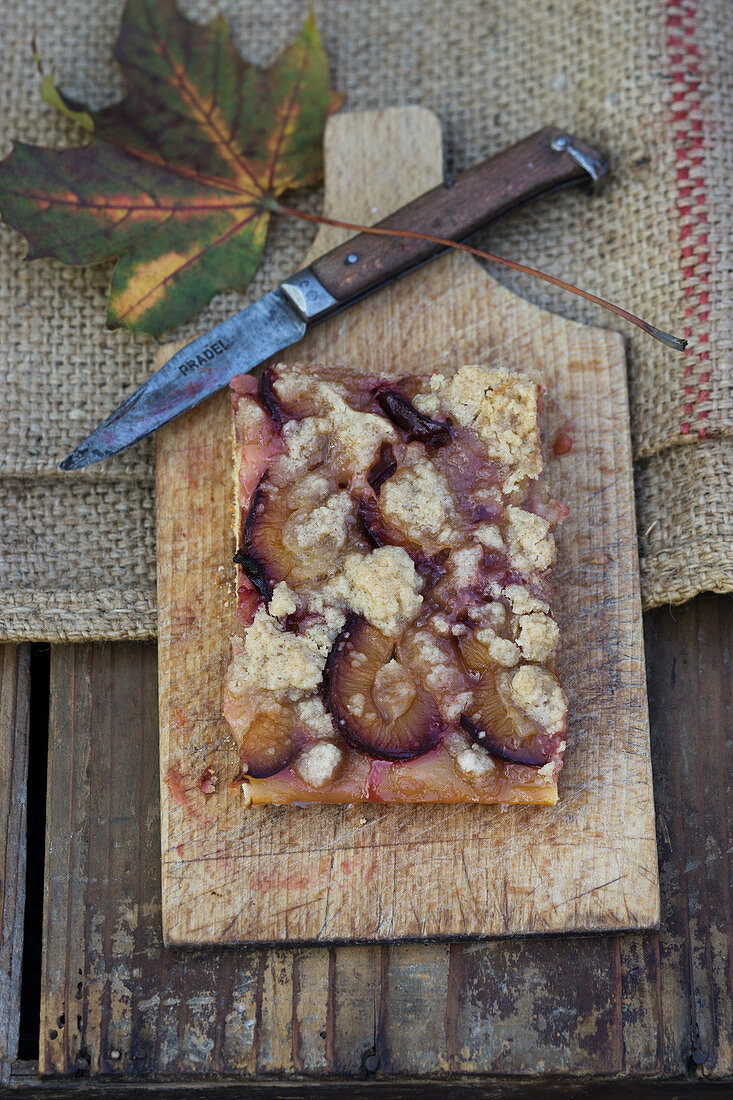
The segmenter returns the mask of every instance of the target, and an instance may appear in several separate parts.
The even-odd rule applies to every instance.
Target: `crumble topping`
[[[346,708],[348,712],[356,717],[361,717],[364,713],[366,702],[366,697],[360,693],[355,693],[348,698]]]
[[[429,460],[420,460],[397,471],[382,487],[380,497],[380,510],[397,528],[413,535],[418,534],[431,536],[441,545],[449,545],[452,535],[451,519],[453,512],[453,503],[447,483]],[[408,455],[413,448],[413,444],[408,450]]]
[[[472,700],[472,693],[468,691],[464,691],[453,695],[444,695],[440,702],[440,709],[444,718],[449,721],[457,721],[462,713],[468,709]]]
[[[450,634],[451,630],[451,625],[446,615],[439,613],[432,616],[430,624],[436,634],[446,636]]]
[[[278,396],[286,402],[298,401],[306,395],[318,412],[318,432],[329,439],[335,459],[352,463],[358,471],[366,471],[370,465],[376,450],[383,441],[397,441],[397,432],[384,417],[376,414],[356,411],[339,393],[333,382],[314,381],[312,373],[302,373],[293,369],[276,381],[275,390]]]
[[[456,763],[459,769],[469,777],[481,777],[494,770],[495,766],[494,762],[488,754],[480,749],[472,747],[459,752],[456,758]]]
[[[415,633],[411,641],[411,654],[415,667],[420,673],[422,682],[436,698],[441,713],[447,721],[455,721],[471,702],[471,692],[466,690],[465,682],[456,666],[452,650],[436,638],[430,630],[424,629]]]
[[[492,660],[504,667],[512,667],[520,661],[521,657],[520,649],[513,641],[500,637],[492,628],[487,626],[477,631],[475,635],[478,641],[485,645]]]
[[[337,629],[329,628],[325,621],[312,622],[301,635],[284,630],[280,622],[262,606],[257,609],[252,623],[245,632],[242,650],[234,659],[230,678],[229,687],[234,695],[242,695],[250,688],[281,693],[288,698],[297,699],[307,692],[315,690],[321,682],[323,669],[334,639],[344,620],[343,614]]]
[[[278,397],[288,404],[295,404],[305,397],[312,401],[314,391],[319,392],[324,383],[318,382],[314,388],[313,375],[297,365],[292,365],[282,374],[278,373],[274,383],[274,388]],[[329,382],[329,389],[338,396],[337,383]]]
[[[498,526],[494,524],[481,524],[476,527],[474,533],[476,539],[485,547],[500,550],[504,548],[504,541],[500,530]]]
[[[514,675],[511,681],[511,692],[518,705],[537,721],[545,725],[550,733],[556,732],[561,728],[566,716],[566,705],[559,683],[553,675],[544,668],[532,664],[528,664],[521,667]]]
[[[454,680],[455,670],[450,651],[433,636],[432,632],[426,629],[416,633],[412,639],[412,646],[416,660],[425,676],[427,686],[433,690],[437,690],[449,688]]]
[[[295,769],[306,784],[314,788],[320,788],[324,786],[332,779],[342,760],[343,755],[339,747],[330,742],[320,742],[304,750],[297,758],[294,765]]]
[[[516,641],[526,660],[542,662],[554,654],[559,638],[559,628],[556,622],[544,613],[534,612],[518,617],[519,629]]]
[[[520,585],[507,585],[503,591],[508,600],[513,611],[517,615],[521,615],[537,611],[546,613],[549,612],[549,604],[537,598],[529,592],[529,590]]]
[[[283,529],[283,543],[294,551],[313,550],[324,552],[336,552],[344,546],[347,538],[349,521],[354,521],[354,509],[353,502],[348,492],[343,491],[331,495],[321,504],[301,507],[288,518]]]
[[[453,579],[457,589],[467,587],[476,582],[478,578],[483,555],[481,547],[473,545],[452,552],[450,558]]]
[[[264,424],[267,419],[267,415],[264,409],[255,401],[241,401],[237,407],[235,415],[235,422],[237,427],[243,434],[248,430],[250,431],[260,425]]]
[[[327,453],[330,428],[329,421],[325,418],[313,416],[300,421],[288,421],[283,427],[283,438],[287,452],[277,459],[275,473],[280,475],[280,480],[286,481],[324,461]]]
[[[497,630],[505,624],[507,619],[507,610],[499,601],[492,601],[491,602],[471,607],[468,610],[468,617],[479,627],[485,626]]]
[[[330,493],[331,487],[329,480],[323,473],[313,472],[304,475],[300,478],[296,486],[292,487],[288,495],[296,500],[299,505],[310,507],[316,506],[326,500]]]
[[[508,522],[506,533],[510,559],[517,568],[524,572],[532,572],[547,569],[553,564],[555,553],[555,541],[550,531],[550,523],[544,518],[516,506],[510,506],[506,509]]]
[[[272,616],[276,618],[283,618],[297,611],[297,601],[294,592],[289,587],[286,582],[281,581],[274,587],[269,606],[269,611]]]
[[[537,420],[537,384],[527,378],[512,374],[504,368],[485,369],[477,366],[462,366],[451,379],[437,373],[430,378],[431,399],[416,397],[415,404],[420,410],[434,416],[439,412],[450,417],[462,426],[475,432],[486,447],[488,456],[509,468],[510,472],[503,482],[503,492],[509,494],[526,482],[539,476],[542,466]]]
[[[335,733],[333,720],[330,714],[326,711],[320,696],[316,695],[302,700],[296,706],[296,713],[299,721],[308,729],[309,733],[320,739],[332,738]]]
[[[328,591],[352,610],[363,615],[367,621],[385,634],[392,636],[398,635],[409,620],[416,615],[422,604],[422,597],[419,592],[423,584],[412,560],[402,547],[384,546],[374,550],[368,555],[356,553],[348,555],[344,560],[342,572],[327,584]]]
[[[404,667],[393,658],[379,670],[375,677],[372,694],[375,702],[382,714],[390,721],[394,721],[408,711],[416,696],[416,684]]]

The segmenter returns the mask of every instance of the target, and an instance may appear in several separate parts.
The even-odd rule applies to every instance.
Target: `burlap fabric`
[[[561,194],[503,223],[485,237],[495,251],[548,270],[625,305],[669,330],[689,330],[690,350],[682,357],[627,329],[643,589],[646,606],[683,600],[703,589],[733,590],[733,422],[730,181],[733,176],[733,94],[733,9],[728,0],[616,0],[611,4],[573,0],[316,0],[314,6],[339,89],[347,93],[346,110],[417,102],[436,111],[443,122],[448,172],[459,170],[548,122],[564,126],[608,152],[613,174],[602,196],[591,201],[576,193]],[[154,343],[103,327],[108,268],[72,270],[47,260],[23,264],[24,244],[4,228],[0,231],[1,463],[0,636],[10,639],[144,638],[156,634],[152,447],[146,442],[118,459],[73,475],[58,473],[58,460],[152,370]],[[2,6],[0,103],[3,154],[12,138],[60,146],[79,139],[77,131],[40,102],[30,45],[34,30],[41,54],[66,91],[99,105],[120,94],[120,77],[110,59],[121,0],[29,0]],[[219,4],[185,2],[186,14],[203,19],[223,9],[245,55],[266,63],[296,31],[306,11],[297,0],[222,0]],[[265,260],[247,298],[260,294],[299,263],[312,233],[300,222],[275,228]],[[532,300],[577,319],[613,326],[616,320],[567,295],[500,269],[498,277]],[[189,337],[244,304],[240,295],[225,294],[175,337]]]

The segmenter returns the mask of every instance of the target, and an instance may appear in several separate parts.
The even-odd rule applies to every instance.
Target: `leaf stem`
[[[391,229],[377,226],[369,227],[285,206],[274,200],[268,206],[271,211],[286,216],[361,233],[427,241],[445,247],[465,252],[481,259],[496,263],[544,281],[583,298],[613,313],[634,325],[653,338],[678,351],[684,351],[688,340],[676,337],[640,318],[623,308],[596,295],[536,269],[467,244],[436,236],[407,230]]]

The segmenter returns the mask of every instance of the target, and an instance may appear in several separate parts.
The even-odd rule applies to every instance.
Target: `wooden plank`
[[[0,650],[0,1085],[9,1083],[12,1062],[17,1058],[20,1006],[21,967],[23,944],[23,922],[25,894],[26,842],[26,819],[30,677],[30,645],[1,645]]]
[[[623,1071],[617,939],[595,937],[587,939],[507,940],[494,943],[452,948],[451,968],[452,973],[450,1070],[455,1073],[476,1073],[480,1067],[491,1067],[492,1073],[531,1076],[539,1074],[614,1074]]]
[[[384,976],[389,960],[389,947],[363,947],[349,946],[331,949],[333,962],[332,996],[333,1072],[350,1077],[357,1076],[381,1063],[380,1023],[383,1017],[384,991],[385,987]]]
[[[614,995],[621,1000],[623,1064],[627,1072],[644,1075],[660,1074],[664,1069],[662,1050],[663,1010],[660,985],[661,970],[660,943],[666,941],[665,929],[657,933],[646,933],[619,937],[620,986]]]
[[[447,1043],[446,1015],[448,1007],[450,963],[453,949],[448,945],[400,944],[392,947],[386,953],[377,1046],[380,1072],[390,1073],[436,1075],[450,1070]]]
[[[514,369],[534,369],[548,383],[544,435],[550,444],[561,425],[572,422],[573,452],[548,463],[549,489],[570,503],[571,515],[560,531],[556,610],[565,641],[560,671],[571,702],[570,743],[558,807],[548,808],[455,806],[246,808],[229,784],[240,764],[221,714],[221,693],[234,621],[230,422],[225,394],[158,433],[158,533],[161,731],[161,774],[177,780],[162,790],[164,936],[170,944],[409,938],[645,927],[657,923],[659,905],[623,341],[612,333],[575,324],[538,309],[503,288],[466,255],[450,254],[327,322],[282,356],[286,360],[339,362],[385,374],[424,370],[426,361],[447,372],[469,362],[500,362]],[[326,209],[348,219],[375,219],[439,181],[442,158],[438,120],[427,111],[411,108],[333,117],[326,134]],[[195,780],[208,763],[220,778],[218,792],[205,798]],[[344,234],[323,228],[308,258],[331,248]]]
[[[149,1081],[88,1083],[29,1080],[25,1077],[13,1077],[11,1090],[0,1089],[0,1100],[10,1100],[30,1096],[44,1100],[66,1100],[71,1096],[83,1096],[85,1100],[124,1100],[159,1096],[163,1100],[189,1100],[202,1097],[212,1100],[342,1100],[347,1087],[349,1097],[377,1100],[515,1100],[519,1097],[535,1100],[627,1100],[631,1097],[635,1100],[729,1100],[730,1086],[686,1080],[660,1084],[637,1079],[593,1082],[566,1079],[523,1081],[519,1087],[516,1079],[496,1079],[489,1082],[483,1077],[451,1081],[420,1078],[407,1080],[375,1079],[367,1074],[364,1080],[350,1081],[317,1080],[303,1081],[258,1080],[247,1083],[218,1081],[187,1083],[153,1082]]]
[[[680,608],[659,609],[646,617],[646,635],[649,654],[649,685],[663,898],[663,936],[661,940],[660,992],[663,1010],[661,1039],[664,1073],[675,1073],[695,1066],[702,1076],[713,1078],[733,1075],[733,915],[730,896],[733,882],[733,745],[730,738],[733,725],[733,599],[702,597]]]
[[[330,1071],[333,1057],[332,1044],[333,1031],[331,987],[334,957],[333,952],[319,948],[305,948],[292,953],[293,983],[293,1034],[292,1051],[294,1068],[300,1073],[326,1073]]]

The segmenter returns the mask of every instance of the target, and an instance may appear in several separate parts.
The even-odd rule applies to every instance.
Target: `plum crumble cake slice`
[[[227,676],[224,712],[241,751],[243,789],[248,803],[412,801],[554,804],[565,745],[567,705],[554,670],[559,631],[550,611],[555,526],[568,511],[542,492],[536,382],[500,368],[463,366],[454,373],[382,379],[336,367],[271,366],[258,383],[247,375],[232,380],[237,476],[238,631]]]

